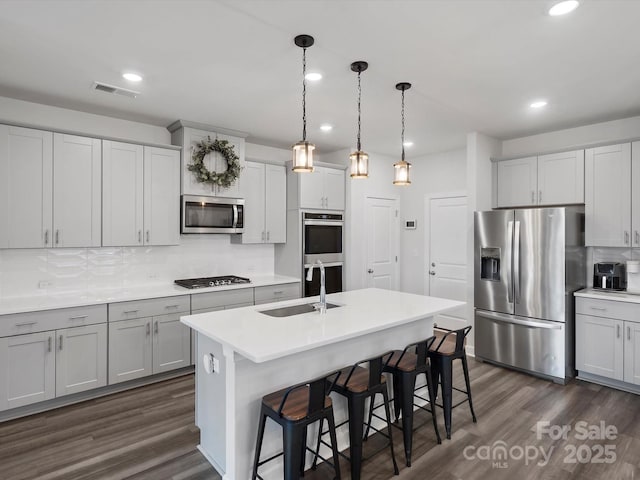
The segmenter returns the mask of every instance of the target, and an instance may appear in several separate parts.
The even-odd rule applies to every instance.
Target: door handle
[[[640,231],[639,233],[637,229],[635,232],[635,241],[636,245],[640,245]]]
[[[541,203],[542,201],[542,190],[539,190],[538,199],[538,203]]]
[[[138,232],[138,243],[142,243],[142,232],[140,229]]]
[[[506,271],[507,295],[507,299],[508,303],[513,303],[513,291],[512,268],[513,246],[513,221],[508,221],[507,226],[508,245],[507,246],[505,258],[505,262],[507,266]]]
[[[47,246],[48,246],[49,240],[49,231],[47,228],[44,233],[44,245]]]
[[[429,273],[430,275],[435,276],[436,274],[436,272],[435,271],[431,271],[430,269]]]
[[[59,335],[59,350],[62,351],[63,347],[63,335],[61,335],[63,334]]]
[[[630,342],[631,338],[631,327],[629,326],[627,326],[627,338]]]
[[[266,234],[267,241],[271,240],[270,239],[270,233],[268,230]]]
[[[146,324],[146,335],[149,336],[150,334],[150,324],[148,321]]]
[[[370,268],[366,271],[370,274],[374,273],[374,270]]]
[[[55,236],[55,245],[59,245],[59,240],[60,236],[59,231],[60,230],[56,229]]]
[[[629,245],[629,232],[625,230],[624,233],[624,243],[625,245]]]
[[[620,325],[618,325],[620,324],[616,325],[616,338],[620,338]]]
[[[48,352],[51,352],[52,350],[52,338],[50,335],[48,338]]]
[[[534,204],[535,204],[535,191],[532,190],[531,193],[531,203]]]
[[[514,230],[514,238],[513,261],[514,292],[514,299],[515,303],[519,303],[520,297],[520,221],[515,221]]]
[[[146,232],[146,242],[149,243],[150,241],[150,232],[148,229]]]
[[[263,230],[261,234],[261,239],[262,241],[266,241],[266,238],[265,233]]]
[[[156,321],[155,320],[154,333],[157,335],[159,331],[159,323],[160,322]]]

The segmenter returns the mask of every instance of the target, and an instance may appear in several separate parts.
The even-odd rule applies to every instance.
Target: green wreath
[[[226,140],[222,140],[216,139],[212,141],[210,137],[196,144],[192,153],[192,164],[188,164],[188,170],[193,172],[198,182],[216,185],[226,188],[230,187],[238,177],[242,168],[238,156],[235,152],[233,146]],[[227,164],[227,169],[223,172],[210,171],[204,163],[205,156],[212,152],[216,152],[222,155]]]

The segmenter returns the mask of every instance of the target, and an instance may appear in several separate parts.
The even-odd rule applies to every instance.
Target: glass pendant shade
[[[402,160],[394,164],[394,179],[393,184],[402,186],[411,185],[410,176],[410,172],[411,164],[403,160]]]
[[[364,179],[368,178],[368,154],[362,151],[358,150],[350,154],[350,174],[351,178],[358,179]]]
[[[316,146],[306,141],[300,141],[293,146],[293,163],[292,170],[295,172],[314,172],[313,163],[313,152]]]

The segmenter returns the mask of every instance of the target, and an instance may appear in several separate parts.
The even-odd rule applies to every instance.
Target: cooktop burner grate
[[[231,275],[232,276],[222,276],[175,280],[174,283],[185,288],[191,289],[204,288],[237,284],[242,284],[251,283],[250,279]]]

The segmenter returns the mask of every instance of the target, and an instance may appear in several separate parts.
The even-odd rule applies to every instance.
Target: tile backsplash
[[[239,275],[274,274],[274,245],[247,245],[231,244],[229,235],[195,235],[181,237],[181,244],[176,246],[80,248],[0,250],[0,297],[62,293],[99,288],[115,288],[146,284],[173,282],[174,279],[231,274]]]

